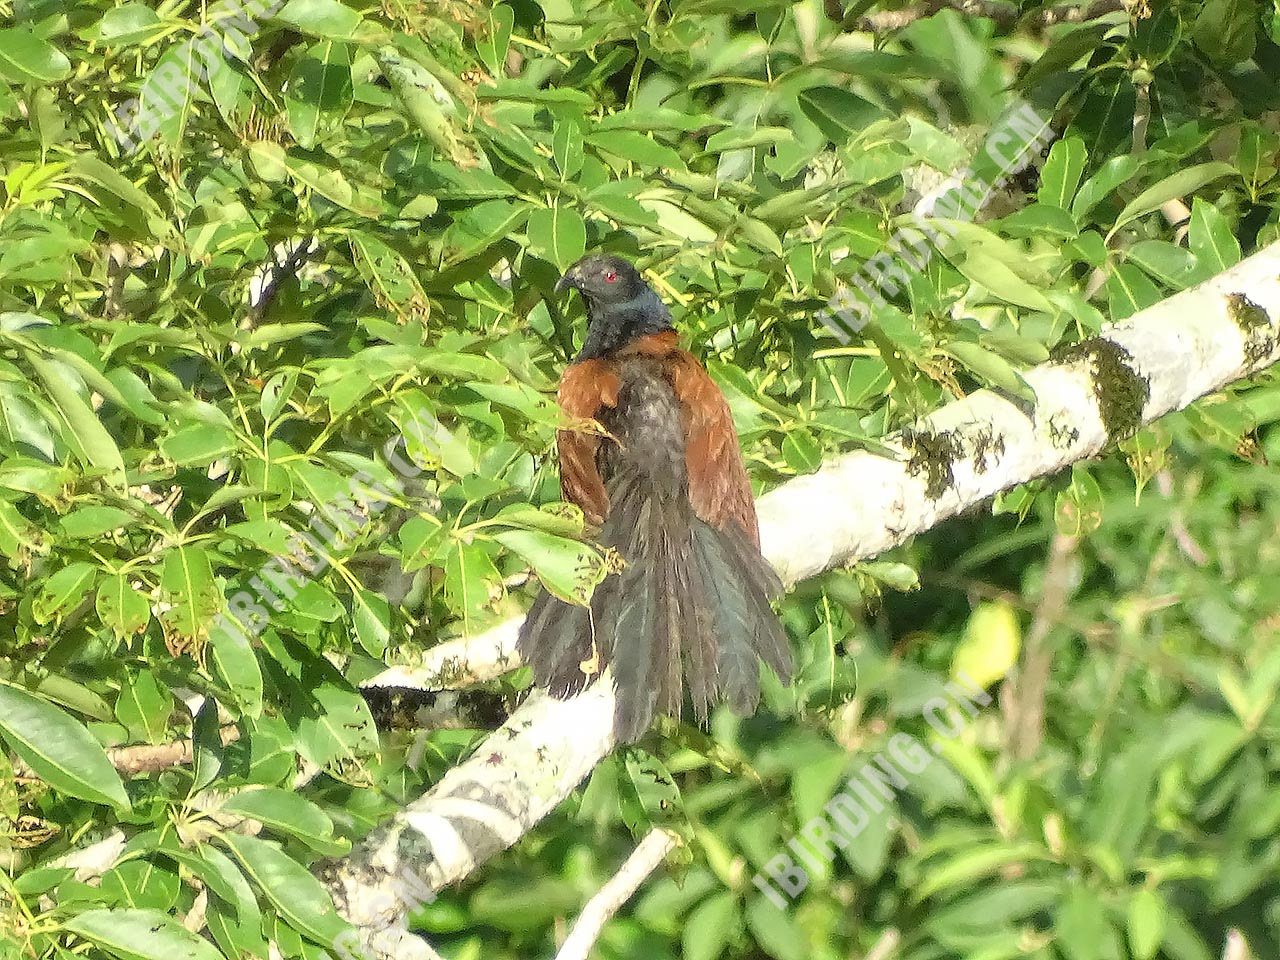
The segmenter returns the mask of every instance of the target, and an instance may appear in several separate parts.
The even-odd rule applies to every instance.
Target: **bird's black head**
[[[672,320],[669,310],[630,262],[618,256],[603,254],[594,254],[583,258],[568,269],[557,285],[558,292],[571,287],[577,289],[584,298],[588,319],[587,337],[576,361],[603,357],[644,336],[672,329]]]

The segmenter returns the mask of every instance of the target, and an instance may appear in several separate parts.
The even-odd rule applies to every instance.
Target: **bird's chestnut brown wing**
[[[589,522],[598,526],[602,524],[609,508],[608,496],[596,465],[596,456],[602,437],[586,431],[565,429],[557,432],[557,446],[559,454],[562,498],[579,506]],[[615,407],[620,383],[616,370],[606,361],[594,359],[569,365],[564,371],[558,388],[558,403],[569,417],[578,420],[594,420],[603,407]]]
[[[696,515],[721,530],[730,522],[737,524],[755,546],[759,548],[759,530],[753,495],[728,404],[722,392],[697,360],[686,351],[675,349],[667,355],[666,364],[673,387],[682,407],[685,424],[689,495]]]

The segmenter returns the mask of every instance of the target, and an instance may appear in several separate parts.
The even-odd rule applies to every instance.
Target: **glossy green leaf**
[[[360,13],[337,0],[289,0],[273,17],[278,21],[290,25],[302,33],[327,39],[344,40],[351,38],[361,20]]]
[[[310,149],[319,137],[339,124],[352,102],[353,94],[350,55],[346,44],[322,40],[303,53],[291,72],[286,93],[286,103],[290,129],[301,147]]]
[[[1241,256],[1239,241],[1235,237],[1225,216],[1215,206],[1200,198],[1195,198],[1192,205],[1192,215],[1188,243],[1198,262],[1216,274],[1239,262]]]
[[[161,911],[148,909],[85,910],[63,924],[64,929],[88,941],[104,951],[123,960],[218,960],[220,955],[212,945]]]
[[[1212,181],[1235,172],[1234,165],[1224,162],[1216,161],[1193,166],[1174,173],[1144,191],[1127,204],[1118,217],[1108,238],[1124,225],[1160,207],[1168,201],[1192,194]]]
[[[176,547],[167,552],[161,568],[160,584],[161,592],[169,606],[158,615],[168,636],[190,640],[205,635],[209,624],[221,606],[221,597],[214,582],[211,560],[206,551],[198,547]]]
[[[563,271],[584,254],[586,243],[586,230],[581,216],[571,208],[557,205],[550,208],[536,209],[530,212],[526,228],[528,234],[530,250],[536,255],[548,260]]]
[[[294,792],[278,788],[264,788],[240,792],[221,806],[222,812],[254,819],[276,832],[295,837],[327,855],[338,855],[349,847],[333,838],[333,822],[319,807]]]
[[[40,84],[55,83],[64,79],[71,71],[70,61],[57,47],[26,29],[15,27],[0,30],[0,78],[19,84]]]
[[[18,687],[0,682],[0,734],[11,749],[43,780],[58,790],[91,802],[127,808],[129,804],[121,780],[102,748],[83,726],[60,709]]]
[[[251,837],[225,833],[221,841],[233,853],[249,879],[287,921],[298,930],[320,943],[333,943],[349,926],[335,913],[330,899],[319,882],[301,865],[282,851],[276,844]]]

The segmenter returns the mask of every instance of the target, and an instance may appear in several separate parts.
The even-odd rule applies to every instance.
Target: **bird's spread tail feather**
[[[612,666],[617,695],[614,733],[620,742],[635,742],[646,732],[656,711],[680,715],[686,677],[695,716],[704,723],[710,705],[725,699],[739,714],[754,711],[759,699],[759,660],[763,660],[785,684],[791,680],[791,657],[786,637],[769,601],[781,592],[781,583],[748,537],[733,523],[720,531],[697,517],[683,493],[655,487],[636,478],[619,478],[610,491],[610,512],[598,538],[603,546],[616,548],[627,562],[620,573],[606,578],[596,589],[589,609],[563,602],[544,592],[535,602],[520,633],[519,649],[534,671],[535,681],[559,698],[578,692],[607,665]]]

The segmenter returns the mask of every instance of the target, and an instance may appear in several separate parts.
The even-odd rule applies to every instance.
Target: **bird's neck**
[[[631,299],[623,301],[599,302],[588,301],[588,333],[582,348],[574,360],[578,361],[607,357],[642,337],[673,329],[671,314],[666,306],[652,290],[646,288]]]

